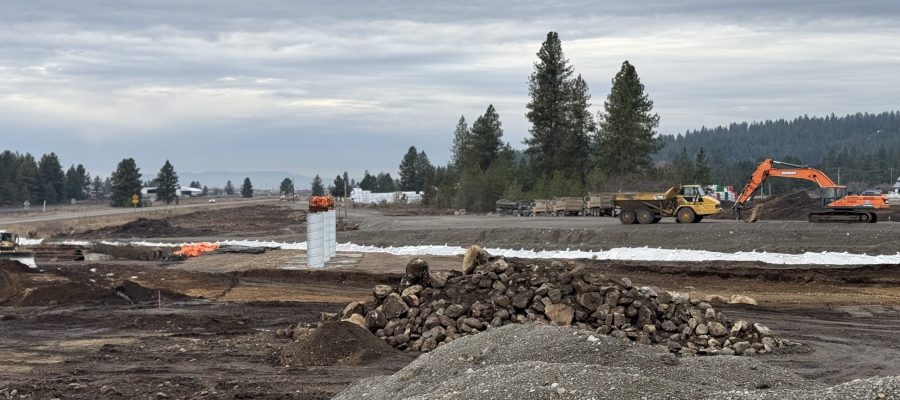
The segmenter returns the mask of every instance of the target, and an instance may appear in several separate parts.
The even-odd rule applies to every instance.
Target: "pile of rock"
[[[572,325],[624,340],[667,346],[671,352],[683,355],[749,355],[769,353],[778,348],[797,344],[776,338],[766,326],[742,320],[732,321],[708,303],[690,299],[687,295],[656,290],[649,287],[637,287],[627,278],[610,279],[592,269],[555,262],[543,266],[512,263],[501,257],[491,257],[474,245],[465,258],[462,272],[430,272],[424,260],[414,259],[407,265],[406,274],[399,287],[379,285],[374,288],[372,301],[350,303],[337,318],[362,326],[398,349],[427,352],[463,336],[514,323],[541,322],[557,325]]]

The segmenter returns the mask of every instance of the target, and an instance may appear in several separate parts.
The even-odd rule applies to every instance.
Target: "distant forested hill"
[[[744,184],[758,161],[767,158],[811,165],[821,168],[836,179],[837,169],[841,169],[842,183],[869,186],[893,183],[900,171],[900,112],[892,111],[878,114],[860,113],[839,117],[832,115],[824,117],[801,117],[791,120],[768,120],[763,122],[739,123],[713,128],[703,128],[674,136],[663,136],[664,147],[656,156],[656,161],[675,161],[684,148],[690,154],[696,154],[702,146],[709,158],[714,177],[721,182],[738,185]]]

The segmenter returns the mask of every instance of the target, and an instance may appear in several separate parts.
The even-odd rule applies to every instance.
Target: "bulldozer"
[[[33,253],[22,248],[19,243],[19,235],[9,232],[0,230],[0,259],[9,259],[18,261],[32,268],[36,268],[36,266]]]
[[[889,208],[887,196],[881,195],[857,194],[848,193],[846,186],[842,186],[837,184],[823,172],[814,168],[767,159],[760,163],[734,204],[738,217],[746,222],[756,222],[760,215],[760,206],[754,207],[749,218],[742,218],[741,211],[757,190],[767,178],[772,177],[807,180],[816,183],[822,190],[823,210],[808,214],[808,221],[818,223],[825,222],[870,223],[877,222],[877,215],[874,210]]]

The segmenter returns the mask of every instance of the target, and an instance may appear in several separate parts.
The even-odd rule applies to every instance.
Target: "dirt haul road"
[[[421,245],[425,244],[463,246],[475,244],[494,248],[552,250],[606,250],[617,247],[644,247],[704,250],[724,252],[755,251],[794,253],[830,251],[875,254],[895,254],[900,252],[900,223],[888,222],[873,224],[815,224],[797,221],[763,221],[755,223],[710,219],[697,224],[679,224],[668,218],[655,225],[622,225],[616,218],[592,217],[509,217],[474,215],[458,216],[443,215],[431,216],[389,216],[372,210],[350,210],[349,218],[361,224],[359,231],[338,232],[338,241],[382,246]]]

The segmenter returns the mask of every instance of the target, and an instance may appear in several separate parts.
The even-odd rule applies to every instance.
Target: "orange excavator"
[[[807,219],[811,222],[873,223],[877,221],[877,215],[873,210],[889,208],[888,201],[885,195],[864,195],[847,193],[847,187],[838,185],[823,172],[818,169],[766,159],[758,167],[734,203],[734,209],[739,213],[746,203],[767,178],[774,177],[801,179],[814,182],[823,189],[823,204],[825,208],[821,211],[810,213]],[[747,222],[755,222],[758,218],[759,211],[757,206],[753,211]]]

